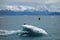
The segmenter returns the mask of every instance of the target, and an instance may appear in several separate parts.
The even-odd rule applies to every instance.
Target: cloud
[[[21,2],[25,2],[36,3],[46,3],[44,2],[48,0],[2,0],[2,2],[7,4],[8,3],[13,3],[17,2],[15,3]]]
[[[46,6],[48,10],[48,11],[53,12],[60,12],[60,4],[47,4],[47,6]]]
[[[18,11],[27,11],[25,10],[29,11],[33,11],[36,10],[37,12],[37,8],[29,6],[20,6],[22,5],[18,6],[14,6],[10,5],[6,5],[1,7],[3,7],[4,8],[0,8],[0,10],[7,10]]]
[[[2,4],[12,4],[10,3],[14,4],[18,3],[21,4],[19,3],[24,2],[28,3],[26,2],[31,3],[36,3],[43,4],[54,3],[60,3],[60,0],[4,0],[0,1]]]
[[[57,6],[54,4],[49,4],[49,5],[37,6],[33,7],[35,6],[25,6],[19,5],[21,6],[11,5],[6,5],[0,6],[0,10],[6,10],[19,11],[44,11],[48,10],[50,12],[60,12],[60,5],[57,5]]]
[[[0,10],[2,9],[6,9],[17,11],[21,10],[20,11],[28,10],[27,9],[31,11],[32,10],[45,10],[57,12],[60,12],[60,0],[2,0],[1,2],[0,0],[0,5],[8,5],[4,7],[5,6],[0,6],[1,9]],[[26,6],[20,6],[20,4],[24,5]],[[16,5],[14,6],[7,6],[9,5]],[[26,5],[31,5],[27,7]],[[31,7],[32,4],[34,7]],[[17,5],[18,5],[18,6],[17,7]],[[35,6],[36,6],[36,7],[35,8]],[[15,10],[15,9],[16,9],[17,10]]]
[[[53,3],[51,4],[56,3],[60,3],[60,0],[47,0],[46,3],[48,4],[50,4]]]

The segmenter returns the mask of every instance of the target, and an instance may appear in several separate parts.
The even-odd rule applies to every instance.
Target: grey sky
[[[12,3],[13,4],[23,2],[25,2],[28,3],[26,2],[30,3],[34,3],[45,4],[56,3],[60,3],[60,0],[0,0],[1,4],[11,4]]]
[[[34,6],[39,6],[39,5],[43,7],[47,6],[47,10],[48,8],[51,12],[51,10],[54,11],[60,11],[60,0],[0,0],[0,5],[18,5],[22,4],[25,5],[34,5],[32,6],[36,5]]]

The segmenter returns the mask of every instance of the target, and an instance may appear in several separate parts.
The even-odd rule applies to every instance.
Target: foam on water
[[[36,27],[37,26],[27,25],[21,25],[24,27],[28,29],[30,29],[35,32],[37,33],[48,34],[44,29]]]
[[[21,25],[26,28],[25,30],[0,30],[0,34],[1,36],[7,36],[7,35],[17,34],[17,35],[26,36],[30,35],[33,36],[34,35],[35,36],[35,35],[41,35],[41,34],[44,34],[44,35],[48,34],[46,31],[40,28],[37,28],[37,27],[31,25]],[[27,31],[26,29],[30,29],[30,31]],[[33,34],[33,33],[35,33]],[[34,35],[34,34],[36,34]]]
[[[11,35],[16,33],[20,33],[21,31],[22,30],[10,30],[12,31],[6,30],[0,30],[0,35]],[[22,31],[22,32],[23,32],[24,31]]]

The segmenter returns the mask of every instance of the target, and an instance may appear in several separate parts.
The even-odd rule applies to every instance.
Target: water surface
[[[4,36],[5,37],[0,36],[0,40],[60,40],[60,16],[0,16],[0,30],[21,30],[22,28],[21,24],[22,26],[25,22],[27,24],[36,26],[41,28],[47,31],[48,33],[48,35],[40,37],[22,37],[18,35],[16,35]],[[40,20],[37,19],[40,17]]]

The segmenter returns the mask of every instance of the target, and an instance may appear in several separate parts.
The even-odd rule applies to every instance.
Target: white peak
[[[5,9],[15,11],[23,11],[28,10],[29,11],[36,10],[36,8],[35,7],[27,6],[7,6],[9,5],[5,6]]]

